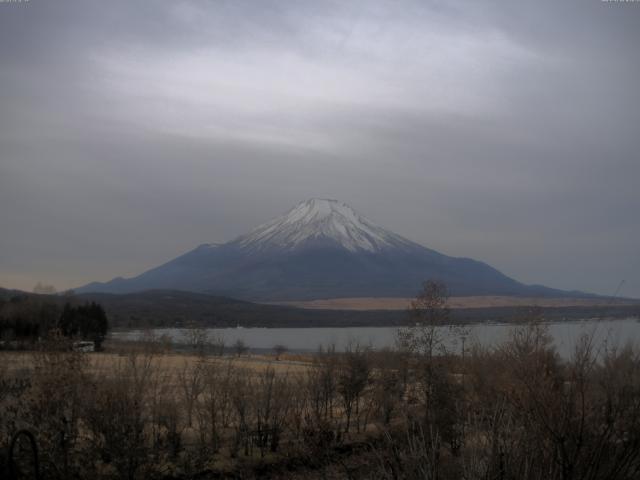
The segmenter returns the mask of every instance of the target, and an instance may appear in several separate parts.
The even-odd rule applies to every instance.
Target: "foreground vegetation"
[[[0,437],[4,474],[10,473],[8,449],[18,430],[28,430],[36,439],[41,478],[292,478],[304,476],[313,478],[500,479],[636,479],[640,468],[640,358],[635,350],[598,348],[585,337],[570,360],[562,361],[554,351],[543,326],[532,325],[515,330],[510,341],[493,351],[472,348],[463,355],[436,352],[440,345],[429,329],[419,329],[405,350],[374,352],[355,345],[343,354],[327,349],[308,358],[252,359],[240,356],[171,355],[162,342],[153,341],[119,354],[74,352],[64,347],[67,340],[61,336],[31,353],[3,353],[0,374]],[[35,469],[27,435],[18,436],[12,457],[16,471],[27,474]]]
[[[451,327],[449,334],[458,340],[455,351],[447,350],[442,325],[450,323],[444,286],[431,282],[411,305],[411,327],[398,330],[398,349],[376,351],[354,344],[342,353],[330,347],[308,356],[287,355],[285,346],[276,346],[272,357],[250,357],[245,346],[238,344],[226,355],[222,339],[209,339],[203,330],[191,329],[186,338],[192,352],[175,354],[166,339],[149,336],[134,345],[107,345],[102,353],[83,353],[72,349],[76,336],[58,327],[70,327],[84,310],[62,315],[56,325],[28,351],[0,353],[0,478],[184,479],[191,478],[497,479],[636,479],[640,473],[640,355],[636,349],[594,344],[590,336],[581,338],[571,359],[560,358],[544,325],[534,321],[514,329],[509,341],[491,350],[467,345],[465,328]]]

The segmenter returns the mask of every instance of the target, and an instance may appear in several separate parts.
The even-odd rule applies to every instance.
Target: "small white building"
[[[80,352],[94,352],[95,350],[95,343],[92,341],[75,341],[72,346],[73,350],[73,351]]]

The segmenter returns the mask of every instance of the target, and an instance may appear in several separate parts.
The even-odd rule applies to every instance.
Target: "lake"
[[[321,346],[335,345],[338,350],[342,350],[351,343],[357,343],[377,349],[395,346],[397,327],[354,327],[350,328],[206,328],[210,338],[221,336],[228,347],[238,340],[242,340],[254,351],[272,350],[273,346],[277,344],[285,345],[290,351],[301,352],[315,351]],[[560,354],[564,357],[569,357],[573,351],[577,340],[584,334],[593,335],[597,345],[606,341],[608,345],[624,346],[629,343],[636,345],[640,344],[640,321],[634,318],[608,320],[590,320],[548,323],[549,331]],[[486,346],[494,346],[508,339],[510,332],[517,326],[504,324],[477,324],[464,327],[468,330],[466,345],[470,346],[473,342]],[[185,343],[185,329],[155,329],[151,331],[156,335],[168,335],[175,344]],[[141,329],[111,332],[111,338],[122,340],[138,340],[145,334]],[[460,349],[459,335],[449,327],[440,327],[440,334],[447,338],[449,348]]]

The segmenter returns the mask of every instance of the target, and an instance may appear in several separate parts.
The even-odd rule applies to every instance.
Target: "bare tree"
[[[222,334],[218,333],[213,335],[210,340],[210,343],[212,347],[213,353],[216,356],[223,356],[225,349],[225,339]]]
[[[94,450],[103,461],[114,466],[119,477],[134,480],[142,468],[148,465],[149,444],[146,431],[152,418],[147,407],[149,401],[150,385],[156,372],[152,360],[152,355],[138,355],[134,353],[127,356],[115,366],[115,374],[105,378],[97,383],[90,399],[85,404],[84,422],[90,434]]]
[[[242,339],[238,339],[233,345],[233,348],[236,353],[237,356],[239,357],[247,353],[249,349],[247,345]]]
[[[69,341],[62,337],[56,336],[48,341],[41,350],[34,352],[32,356],[34,367],[31,377],[31,388],[29,394],[21,401],[27,403],[21,406],[22,414],[18,414],[23,424],[22,429],[26,426],[38,431],[38,438],[44,457],[45,468],[51,476],[68,477],[76,475],[80,467],[73,459],[73,454],[81,442],[81,425],[84,391],[89,384],[87,355],[68,348]]]
[[[425,282],[421,291],[411,303],[409,309],[409,327],[401,328],[397,333],[397,339],[400,347],[412,353],[419,354],[431,359],[435,353],[445,353],[444,339],[440,329],[449,323],[448,293],[445,285],[441,282],[430,280]]]
[[[273,348],[273,350],[276,355],[276,360],[280,360],[281,355],[282,355],[288,350],[286,346],[282,344],[276,344]]]
[[[290,391],[288,377],[284,375],[276,375],[274,368],[267,368],[260,375],[254,386],[254,391],[252,397],[254,404],[256,427],[255,434],[261,455],[263,457],[268,447],[273,453],[277,450],[290,407]]]
[[[234,410],[235,415],[233,423],[235,431],[235,436],[231,451],[232,457],[236,457],[242,448],[246,457],[249,455],[252,449],[252,444],[250,440],[250,433],[253,422],[253,412],[251,406],[251,393],[252,387],[250,377],[250,372],[245,369],[237,369],[233,381],[231,400]]]
[[[309,401],[313,416],[316,421],[326,421],[330,420],[333,414],[333,406],[337,390],[337,373],[338,367],[337,356],[335,350],[335,346],[331,346],[326,350],[320,349],[318,353],[314,356],[313,366],[307,371],[306,378],[306,389],[308,393]]]
[[[232,409],[232,392],[236,372],[232,363],[228,362],[224,364],[210,362],[203,365],[202,376],[202,400],[198,405],[198,422],[201,445],[209,446],[214,453],[220,449],[224,429],[229,426]]]
[[[345,432],[349,432],[354,409],[357,418],[359,412],[361,396],[370,379],[371,369],[369,362],[367,349],[363,349],[358,345],[350,345],[344,353],[344,360],[338,371],[338,392],[340,393],[346,418]],[[355,428],[359,429],[358,421]]]
[[[194,407],[203,388],[202,382],[203,362],[201,361],[191,362],[185,359],[182,367],[178,373],[178,381],[186,411],[187,417],[187,424],[190,428],[192,424]]]
[[[200,355],[203,355],[209,345],[209,337],[207,329],[193,325],[188,328],[184,330],[182,334],[185,342],[193,351]]]
[[[377,409],[381,419],[384,425],[389,425],[393,415],[401,402],[404,390],[400,372],[388,365],[378,367],[376,374],[373,395],[375,399],[374,403]]]
[[[288,428],[293,434],[294,438],[299,440],[301,435],[305,417],[309,411],[309,391],[307,387],[307,383],[308,379],[302,375],[297,375],[290,379],[290,412]]]

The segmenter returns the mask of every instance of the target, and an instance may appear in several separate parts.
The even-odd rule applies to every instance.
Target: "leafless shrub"
[[[195,363],[185,360],[177,375],[177,379],[179,386],[183,403],[186,412],[187,424],[190,428],[193,423],[193,416],[194,408],[198,401],[198,398],[202,391],[203,385],[203,370],[204,368],[202,359],[198,359]]]
[[[226,345],[224,336],[221,334],[215,334],[210,337],[209,342],[212,350],[212,354],[216,356],[223,356],[225,351],[225,347]]]
[[[348,434],[351,424],[352,417],[354,412],[357,420],[360,412],[361,397],[371,378],[371,368],[368,356],[369,352],[368,349],[364,349],[358,345],[349,345],[343,356],[343,360],[338,369],[337,388],[342,400],[342,404],[346,420],[344,430]],[[360,423],[356,420],[356,428],[359,432]]]
[[[254,423],[253,410],[251,407],[251,399],[252,393],[250,376],[250,372],[245,369],[237,369],[233,378],[233,382],[231,390],[231,401],[233,408],[234,417],[232,422],[234,427],[235,433],[231,449],[231,453],[232,457],[236,457],[242,449],[246,457],[252,453],[253,445],[251,441],[251,428]]]
[[[238,357],[244,355],[248,352],[249,348],[245,342],[241,339],[238,339],[233,345],[233,349]]]
[[[255,430],[254,434],[262,457],[268,448],[272,453],[277,451],[290,408],[290,385],[287,375],[277,375],[273,368],[268,368],[262,372],[254,383],[253,396],[255,415]]]
[[[373,387],[374,390],[372,394],[377,413],[384,426],[388,426],[391,421],[393,414],[402,402],[404,390],[400,372],[390,366],[378,368]]]
[[[120,478],[135,479],[142,468],[148,466],[149,444],[146,432],[151,421],[148,408],[150,386],[156,373],[152,363],[153,355],[144,355],[130,354],[121,360],[116,367],[114,375],[104,378],[97,382],[85,406],[84,420],[90,433],[90,440],[95,451],[104,468],[112,467]]]
[[[232,391],[235,380],[235,369],[230,361],[223,364],[208,362],[202,365],[202,381],[201,400],[198,404],[197,411],[200,443],[203,450],[215,453],[220,449],[224,430],[229,427],[232,413]]]
[[[172,340],[167,334],[157,335],[152,329],[144,329],[140,335],[137,342],[138,348],[133,350],[154,355],[159,355],[169,353],[172,349]]]
[[[276,344],[273,348],[273,350],[276,356],[276,360],[280,360],[280,357],[288,350],[286,346],[281,344]]]
[[[441,456],[439,448],[440,442],[436,431],[424,428],[421,424],[410,423],[405,425],[405,428],[397,432],[385,431],[382,440],[374,449],[378,463],[378,478],[385,479],[429,480],[441,478]]]
[[[193,352],[202,355],[205,353],[210,341],[208,333],[206,329],[196,325],[192,325],[182,331],[183,341],[191,348]]]
[[[87,373],[87,358],[85,354],[73,351],[69,346],[69,341],[60,336],[53,336],[40,350],[33,353],[32,358],[34,367],[31,379],[31,387],[18,414],[23,423],[21,427],[35,432],[42,454],[42,463],[45,473],[66,478],[80,472],[83,466],[76,460],[82,447],[81,436],[81,416],[86,392],[91,386]]]
[[[325,351],[321,349],[314,357],[313,366],[307,371],[306,380],[306,389],[310,405],[310,414],[316,422],[322,422],[326,423],[332,420],[334,403],[337,390],[337,378],[338,362],[334,345]]]

